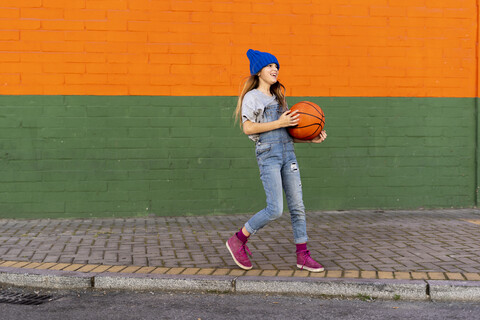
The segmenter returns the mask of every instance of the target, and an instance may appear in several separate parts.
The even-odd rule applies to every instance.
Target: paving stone
[[[465,278],[469,281],[480,281],[480,274],[478,273],[464,273]]]
[[[327,270],[327,272],[326,277],[329,278],[338,278],[342,277],[343,273],[343,271],[339,270]]]
[[[125,266],[114,266],[112,267],[107,270],[107,272],[112,273],[116,273],[121,271],[122,270],[126,268]]]
[[[430,279],[433,280],[446,280],[446,277],[444,273],[440,272],[429,272],[428,274]]]
[[[98,273],[104,272],[108,270],[108,269],[112,267],[110,266],[106,265],[102,265],[95,268],[96,269],[91,270],[91,272]]]

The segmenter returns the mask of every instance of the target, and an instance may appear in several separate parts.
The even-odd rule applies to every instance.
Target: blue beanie
[[[249,58],[250,62],[250,69],[251,75],[255,75],[256,74],[260,71],[266,66],[272,63],[276,64],[278,68],[280,67],[277,58],[273,55],[269,53],[259,51],[251,49],[250,48],[247,52],[247,57]]]

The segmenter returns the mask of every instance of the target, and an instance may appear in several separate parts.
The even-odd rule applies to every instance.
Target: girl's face
[[[277,82],[278,74],[279,72],[276,64],[274,63],[273,63],[266,66],[260,71],[258,75],[260,80],[271,86]]]

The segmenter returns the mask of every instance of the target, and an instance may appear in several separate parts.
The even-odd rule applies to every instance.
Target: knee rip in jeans
[[[290,170],[293,172],[299,171],[298,170],[298,166],[296,162],[292,162],[290,166]]]

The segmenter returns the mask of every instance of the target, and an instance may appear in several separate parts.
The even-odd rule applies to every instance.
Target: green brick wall
[[[233,123],[233,113],[236,97],[86,96],[0,96],[0,217],[16,218],[141,216],[150,214],[167,215],[250,213],[263,208],[265,200],[254,156],[253,144]],[[477,169],[477,127],[476,98],[349,98],[293,97],[288,99],[290,105],[302,100],[312,101],[322,106],[326,114],[327,141],[320,145],[297,145],[296,150],[301,170],[306,207],[308,211],[338,209],[472,207],[476,205]]]

